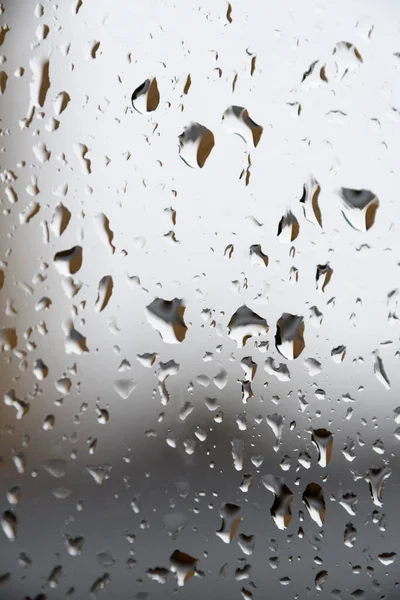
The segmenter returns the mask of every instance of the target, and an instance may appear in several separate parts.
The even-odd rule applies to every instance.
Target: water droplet
[[[52,496],[58,500],[65,500],[71,496],[72,492],[72,491],[66,488],[56,488],[52,490]]]
[[[263,131],[262,126],[256,124],[250,117],[246,108],[238,106],[230,106],[224,113],[222,119],[225,129],[229,132],[240,136],[250,147],[255,148],[260,141]]]
[[[390,476],[392,472],[390,468],[386,466],[381,467],[372,467],[366,472],[365,479],[369,484],[371,496],[375,505],[380,507],[383,506],[383,501],[382,496],[385,484],[385,480]]]
[[[19,502],[21,498],[22,494],[22,488],[18,485],[17,485],[10,487],[6,494],[7,500],[11,505],[17,505]]]
[[[177,581],[178,586],[180,587],[186,584],[196,573],[196,567],[198,560],[187,554],[176,549],[170,557],[170,568],[171,572],[175,574]]]
[[[231,441],[231,450],[234,467],[236,471],[240,471],[243,469],[245,457],[243,440],[239,439],[234,439],[236,440]]]
[[[54,263],[56,267],[60,274],[67,275],[74,274],[79,271],[82,265],[82,246],[75,246],[70,249],[56,253],[54,257]]]
[[[318,591],[322,591],[323,586],[324,586],[328,579],[328,573],[326,570],[322,570],[316,575],[315,580],[315,586]]]
[[[335,76],[341,81],[350,71],[355,70],[361,66],[363,60],[358,50],[354,44],[346,41],[342,41],[335,44],[333,51],[335,72]]]
[[[157,568],[153,568],[147,569],[146,573],[151,580],[161,584],[165,584],[167,581],[169,574],[169,570],[161,567],[155,567]]]
[[[53,101],[53,105],[54,111],[57,116],[61,115],[66,109],[71,99],[68,93],[64,91],[57,94]]]
[[[110,474],[112,467],[111,465],[94,465],[92,466],[86,466],[86,470],[93,478],[97,485],[103,485],[104,481],[110,478]]]
[[[346,347],[342,345],[341,345],[332,349],[331,354],[331,356],[334,362],[339,363],[343,362],[344,359],[346,355]]]
[[[388,390],[391,388],[390,382],[385,370],[382,360],[379,355],[377,350],[373,352],[374,366],[374,373],[378,381]]]
[[[212,132],[204,126],[198,123],[192,122],[187,126],[179,137],[179,154],[183,161],[189,166],[193,168],[203,168],[214,146],[214,136]]]
[[[245,305],[242,305],[232,316],[228,324],[229,336],[236,341],[238,347],[242,347],[246,344],[247,340],[253,336],[258,336],[267,333],[268,329],[267,321],[254,312]]]
[[[393,564],[397,557],[397,553],[395,552],[386,552],[378,555],[378,558],[381,563],[386,566]]]
[[[16,396],[15,391],[12,389],[4,394],[4,404],[8,406],[12,406],[16,411],[16,420],[20,420],[29,412],[30,408],[30,403],[20,400]]]
[[[253,244],[252,246],[251,244],[249,251],[252,264],[268,267],[269,259],[267,255],[263,253],[262,248],[260,244]]]
[[[233,539],[237,529],[242,519],[241,512],[241,507],[238,505],[230,503],[226,503],[221,506],[220,515],[222,519],[222,523],[220,529],[216,531],[216,535],[226,544],[230,543]]]
[[[45,460],[42,464],[43,469],[53,477],[57,479],[63,477],[66,473],[68,465],[67,461],[63,459],[55,458]]]
[[[377,210],[379,206],[379,201],[375,194],[368,190],[359,190],[347,188],[341,188],[340,193],[342,200],[342,213],[347,222],[354,228],[360,231],[367,232],[374,224]]]
[[[316,225],[319,225],[322,229],[322,217],[318,201],[321,190],[321,188],[317,180],[312,175],[303,187],[303,194],[300,200],[306,220]]]
[[[184,321],[184,313],[186,308],[181,299],[175,298],[170,301],[160,298],[156,298],[153,302],[146,307],[146,317],[149,322],[159,333],[165,343],[173,344],[180,343],[186,338],[187,327]]]
[[[267,415],[266,420],[267,423],[271,428],[276,438],[276,444],[272,447],[276,453],[279,449],[280,444],[283,430],[284,418],[276,413],[271,415]]]
[[[318,484],[314,483],[311,483],[307,485],[306,489],[303,494],[302,498],[311,518],[321,527],[323,526],[325,519],[326,510],[322,487]]]
[[[52,570],[50,574],[47,579],[47,584],[48,584],[50,588],[54,589],[58,587],[62,574],[62,568],[59,564],[52,569]]]
[[[351,548],[355,546],[354,545],[357,539],[357,530],[352,523],[347,523],[345,528],[344,535],[344,543],[347,547]]]
[[[52,232],[56,237],[60,237],[66,229],[70,221],[71,217],[71,213],[66,206],[62,203],[58,203],[55,207],[53,213],[51,221],[50,228]]]
[[[0,330],[0,352],[8,352],[14,349],[17,345],[18,340],[15,328],[5,328]]]
[[[304,350],[305,344],[303,336],[304,332],[304,321],[302,316],[293,315],[288,313],[283,313],[277,323],[277,329],[275,337],[275,342],[277,350],[288,360],[295,360],[302,352]]]
[[[358,499],[357,495],[353,492],[349,491],[344,493],[343,492],[341,499],[339,503],[346,511],[349,515],[355,516],[356,514]]]
[[[73,537],[65,534],[64,539],[68,554],[71,556],[79,556],[82,552],[85,541],[85,538],[81,536]]]
[[[94,218],[95,229],[99,237],[112,255],[115,251],[115,247],[112,243],[113,237],[114,239],[114,234],[110,227],[109,218],[103,213],[98,213]]]
[[[275,495],[274,502],[270,510],[271,515],[278,528],[282,530],[288,527],[292,518],[292,510],[293,494],[284,482],[283,478],[270,475],[262,476],[262,482],[265,488],[272,492]]]
[[[35,361],[33,368],[33,373],[35,376],[39,381],[43,381],[47,377],[49,370],[47,366],[45,364],[41,359],[39,359]]]
[[[300,227],[297,219],[291,211],[288,211],[281,219],[278,226],[278,230],[277,235],[280,241],[287,243],[293,242],[299,235]]]
[[[110,583],[111,579],[110,575],[108,573],[104,573],[103,575],[96,579],[90,588],[90,593],[94,596],[96,596],[99,592],[104,590],[109,583]]]
[[[267,373],[271,375],[275,375],[279,381],[284,382],[290,381],[291,378],[289,368],[283,363],[277,363],[272,357],[268,357],[264,364],[264,368]]]
[[[333,271],[328,262],[328,264],[322,265],[317,265],[316,274],[316,287],[319,292],[324,292],[331,279]]]
[[[133,108],[141,114],[154,111],[157,109],[160,101],[160,96],[158,88],[157,79],[155,78],[145,80],[133,93],[131,99]]]
[[[318,451],[318,464],[323,467],[325,467],[330,463],[333,447],[333,437],[332,433],[325,429],[317,429],[313,430],[311,439]]]
[[[14,542],[16,540],[17,532],[17,520],[13,512],[8,510],[3,513],[1,520],[1,526],[3,531],[5,535],[9,540],[10,542]]]

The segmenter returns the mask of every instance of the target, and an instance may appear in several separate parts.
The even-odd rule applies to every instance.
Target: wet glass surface
[[[400,390],[399,296],[400,7],[396,1],[278,2],[265,1],[79,0],[3,0],[0,12],[0,227],[0,457],[0,600],[125,599],[253,600],[268,598],[394,599],[398,597]]]

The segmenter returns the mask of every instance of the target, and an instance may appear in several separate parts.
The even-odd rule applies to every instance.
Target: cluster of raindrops
[[[397,457],[400,429],[397,370],[399,308],[396,177],[396,143],[390,120],[400,121],[384,73],[380,80],[386,108],[365,102],[380,68],[374,52],[390,56],[371,17],[360,16],[346,28],[334,26],[337,42],[314,40],[328,18],[300,35],[291,9],[282,20],[277,6],[277,23],[265,33],[262,2],[247,9],[242,2],[181,6],[191,34],[177,30],[178,8],[171,1],[109,7],[101,0],[98,11],[89,0],[29,2],[29,25],[9,1],[0,6],[0,100],[4,109],[0,130],[2,234],[0,264],[0,354],[2,373],[0,441],[2,476],[0,597],[36,600],[129,597],[139,600],[155,600],[185,593],[254,600],[272,595],[286,598],[329,597],[335,600],[368,598],[368,584],[381,600],[397,593]],[[366,122],[380,138],[362,138]],[[393,51],[394,69],[398,70],[400,53]],[[323,5],[311,7],[323,16]]]

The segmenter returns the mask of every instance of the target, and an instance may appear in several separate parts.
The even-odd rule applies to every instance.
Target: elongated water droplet
[[[322,487],[318,484],[314,483],[311,483],[307,485],[306,489],[303,494],[302,498],[311,518],[321,527],[323,526],[325,519],[326,510]]]
[[[319,429],[313,430],[311,439],[318,451],[318,464],[323,467],[326,467],[329,463],[331,459],[333,447],[333,437],[332,433],[325,429]]]
[[[276,349],[288,360],[294,360],[301,354],[305,347],[304,336],[304,321],[302,316],[293,315],[288,313],[283,313],[277,323],[277,328],[275,338]]]
[[[282,530],[288,527],[292,518],[292,510],[293,494],[289,488],[286,485],[283,478],[270,475],[265,475],[261,480],[265,488],[272,492],[275,496],[273,505],[270,510],[271,515],[278,528]]]
[[[1,526],[4,533],[10,542],[14,542],[16,540],[17,532],[17,521],[16,517],[12,511],[8,510],[3,513],[1,520]]]
[[[226,544],[230,543],[233,539],[237,529],[242,519],[241,512],[242,508],[238,505],[230,503],[226,503],[221,506],[220,515],[222,519],[222,523],[220,528],[215,534]]]

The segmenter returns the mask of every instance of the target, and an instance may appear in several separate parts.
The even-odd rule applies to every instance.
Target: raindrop
[[[93,478],[97,485],[103,485],[104,481],[110,478],[110,474],[112,467],[111,465],[94,465],[92,466],[86,466],[86,470]]]
[[[344,535],[344,543],[347,547],[351,548],[355,546],[354,545],[357,539],[357,530],[352,523],[347,523],[345,528]]]
[[[378,381],[388,390],[391,388],[390,382],[384,367],[383,362],[378,353],[378,351],[373,351],[374,368],[374,373]]]
[[[181,299],[175,298],[170,301],[160,298],[156,298],[153,302],[146,307],[146,315],[147,319],[154,329],[158,331],[163,340],[167,343],[172,344],[181,343],[186,337],[187,327],[184,321],[184,314],[186,307]]]
[[[258,336],[267,333],[268,329],[267,321],[254,312],[245,305],[242,305],[232,316],[228,324],[229,336],[236,341],[238,347],[242,347],[246,344],[247,340],[253,336]]]
[[[325,516],[326,510],[322,487],[318,484],[314,483],[307,484],[307,486],[303,494],[302,498],[311,518],[321,527],[323,526],[325,520]]]
[[[82,265],[82,246],[74,246],[73,248],[63,251],[56,253],[54,257],[54,263],[57,269],[61,274],[66,275],[74,274],[79,271]]]
[[[63,203],[58,203],[54,209],[50,226],[51,230],[56,237],[60,237],[66,229],[69,223],[71,218],[71,214],[67,207],[65,207]]]
[[[220,529],[215,533],[224,543],[229,544],[233,539],[237,529],[242,519],[241,512],[241,507],[238,505],[230,503],[226,503],[221,506],[220,515],[222,519],[222,523]]]
[[[3,513],[1,520],[1,526],[4,533],[10,542],[14,542],[16,540],[17,532],[17,520],[13,512],[8,510]]]
[[[56,458],[52,458],[54,459],[49,459],[43,462],[42,465],[43,469],[53,477],[57,479],[63,477],[66,473],[68,465],[67,460]]]
[[[96,312],[102,312],[106,307],[111,297],[113,289],[113,280],[110,275],[106,275],[100,280],[98,288],[98,295],[96,300],[95,307]]]
[[[314,224],[315,225],[319,225],[322,229],[322,217],[318,201],[321,190],[321,188],[317,180],[312,175],[303,187],[303,194],[300,200],[303,208],[305,219]]]
[[[327,264],[324,265],[317,265],[316,274],[316,287],[319,292],[324,292],[331,279],[333,273],[333,269]]]
[[[170,557],[170,568],[171,572],[175,574],[177,581],[178,586],[180,587],[186,584],[196,573],[196,567],[198,560],[187,554],[176,549]]]
[[[322,589],[325,584],[328,580],[328,573],[326,570],[322,570],[316,575],[315,580],[315,586],[317,590],[318,591],[322,591]]]
[[[229,133],[238,134],[250,147],[255,148],[259,144],[263,131],[262,126],[256,124],[250,117],[247,109],[239,106],[230,106],[224,113],[222,119],[225,128]]]
[[[251,535],[239,534],[238,539],[238,544],[240,548],[245,555],[250,556],[252,555],[255,547],[255,536]]]
[[[292,242],[298,237],[300,229],[298,221],[291,211],[288,211],[281,219],[278,226],[278,230],[277,235],[280,241],[288,243]]]
[[[340,195],[342,199],[342,213],[347,222],[354,228],[364,232],[368,231],[374,224],[377,210],[379,206],[379,201],[375,194],[368,190],[358,190],[347,188],[341,188]]]
[[[397,557],[397,553],[395,552],[386,552],[378,555],[378,558],[381,563],[386,566],[393,564]]]
[[[304,332],[304,321],[302,316],[293,315],[288,313],[283,313],[277,323],[277,329],[275,337],[275,342],[277,350],[288,360],[295,360],[302,352],[304,350],[305,344],[303,336]]]
[[[145,80],[133,93],[131,100],[133,108],[142,114],[156,110],[160,101],[160,96],[158,88],[157,79],[155,78]]]
[[[276,363],[272,357],[268,357],[264,364],[264,368],[267,373],[271,375],[275,375],[279,381],[284,382],[290,381],[291,377],[290,372],[286,364],[282,363]]]
[[[269,259],[267,255],[263,253],[262,249],[260,244],[255,244],[251,245],[249,250],[250,252],[250,256],[252,264],[268,267]]]
[[[293,494],[284,482],[283,478],[271,475],[262,476],[262,482],[265,488],[272,492],[275,496],[273,504],[270,511],[273,519],[278,528],[282,530],[288,527],[292,518],[292,510]]]
[[[0,352],[8,352],[14,349],[17,345],[18,340],[15,328],[5,328],[0,330]]]
[[[333,437],[332,433],[325,429],[317,429],[313,430],[311,439],[318,451],[318,464],[323,467],[325,467],[330,463],[333,447]]]
[[[383,506],[383,501],[382,497],[384,489],[385,484],[385,480],[390,476],[392,472],[390,468],[386,466],[382,467],[371,467],[367,472],[365,476],[365,480],[369,483],[370,492],[374,505],[379,506],[379,507]]]
[[[204,167],[205,163],[209,156],[214,146],[214,136],[212,132],[204,126],[198,123],[192,122],[187,126],[179,137],[179,152],[182,159],[187,165],[193,168],[200,168]]]

